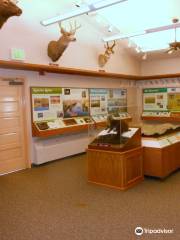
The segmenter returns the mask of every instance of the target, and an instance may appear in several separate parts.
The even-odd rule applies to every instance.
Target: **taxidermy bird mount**
[[[175,41],[171,43],[169,43],[169,49],[167,51],[168,54],[170,54],[174,52],[175,51],[176,51],[180,50],[180,42],[177,42],[176,39],[176,26],[175,28]],[[174,24],[179,22],[179,19],[176,18],[171,21],[174,23]]]
[[[0,0],[0,30],[4,24],[8,19],[9,18],[13,16],[20,16],[22,14],[22,10],[16,5],[17,1],[9,0]]]

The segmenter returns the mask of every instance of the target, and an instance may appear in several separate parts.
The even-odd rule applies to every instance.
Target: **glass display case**
[[[89,136],[90,142],[88,148],[91,149],[99,149],[110,151],[122,151],[129,150],[129,149],[141,146],[141,132],[140,128],[130,126],[130,119],[121,117],[114,114],[108,114],[107,118],[106,123],[105,125],[101,127],[96,127],[98,126],[94,125],[89,126]]]

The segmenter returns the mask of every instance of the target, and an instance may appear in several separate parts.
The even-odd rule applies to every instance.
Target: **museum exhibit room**
[[[180,239],[180,0],[27,0],[0,0],[0,240],[91,240]]]

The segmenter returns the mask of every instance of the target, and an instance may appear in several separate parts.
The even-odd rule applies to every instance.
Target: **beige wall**
[[[160,59],[154,60],[150,60],[142,61],[141,64],[141,75],[149,75],[162,74],[179,73],[180,73],[180,58],[175,57],[177,58]]]
[[[137,107],[136,103],[137,99],[137,91],[136,86],[134,80],[130,80],[108,79],[92,77],[87,77],[70,75],[52,74],[47,74],[44,76],[40,76],[38,73],[32,72],[13,70],[1,70],[0,76],[4,77],[13,78],[24,78],[26,85],[26,111],[28,131],[29,139],[28,139],[30,150],[30,155],[29,157],[33,163],[34,159],[34,142],[37,140],[32,138],[31,119],[31,114],[30,91],[30,86],[51,86],[68,87],[89,88],[126,88],[128,91],[128,108],[129,112],[133,117],[135,122],[137,118]],[[68,142],[67,145],[68,147]]]
[[[1,41],[0,48],[0,59],[6,60],[10,60],[10,52],[11,48],[19,48],[25,50],[26,58],[25,62],[40,64],[49,64],[51,61],[47,54],[47,46],[50,41],[59,39],[60,35],[60,30],[58,24],[55,24],[45,27],[40,24],[40,21],[55,15],[60,11],[65,12],[69,9],[72,4],[71,0],[63,1],[53,0],[53,5],[51,0],[42,1],[32,0],[31,1],[21,0],[18,5],[23,9],[23,14],[19,17],[13,17],[8,20],[0,31],[0,37]],[[56,63],[63,67],[69,67],[86,69],[99,70],[98,63],[98,55],[105,51],[103,42],[102,41],[102,37],[104,37],[104,29],[98,28],[95,23],[91,21],[91,17],[85,16],[76,17],[77,24],[81,24],[81,28],[77,30],[76,34],[77,42],[71,42],[60,59]],[[113,72],[131,74],[140,74],[140,63],[135,58],[130,56],[125,49],[124,50],[120,43],[114,48],[115,52],[107,64],[103,69],[109,72]],[[70,29],[69,21],[64,21],[63,25],[66,29]]]

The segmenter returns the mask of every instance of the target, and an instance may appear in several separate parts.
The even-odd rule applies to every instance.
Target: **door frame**
[[[24,84],[20,86],[22,87],[22,101],[23,119],[23,126],[22,126],[24,130],[24,137],[25,141],[24,146],[25,154],[25,160],[26,168],[31,168],[30,152],[30,148],[28,147],[32,144],[30,144],[31,136],[29,130],[28,132],[28,127],[31,127],[29,126],[28,125],[29,121],[28,120],[28,111],[27,113],[28,105],[27,107],[28,102],[27,87],[28,89],[27,80],[25,78],[21,77],[12,77],[14,76],[6,77],[0,76],[0,80],[10,81],[11,80],[15,80],[20,81]],[[16,172],[15,170],[14,172]]]

